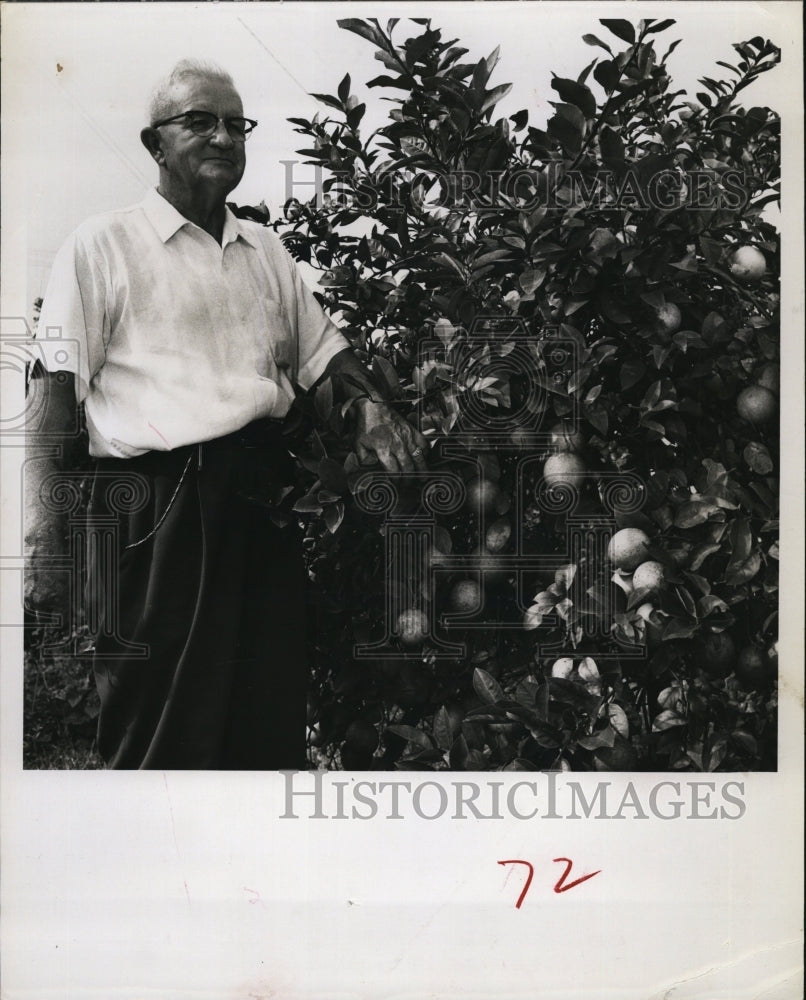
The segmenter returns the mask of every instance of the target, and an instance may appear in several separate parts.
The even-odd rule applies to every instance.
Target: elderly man
[[[356,452],[392,471],[423,469],[426,441],[383,402],[341,334],[326,317],[272,230],[235,218],[224,202],[245,172],[245,141],[257,123],[247,118],[230,75],[213,66],[184,60],[156,90],[141,140],[159,168],[159,184],[136,206],[91,219],[74,232],[56,258],[39,325],[58,328],[80,348],[68,361],[34,373],[31,392],[49,399],[30,429],[33,443],[68,426],[77,402],[84,401],[90,452],[98,464],[89,516],[120,518],[118,552],[89,552],[88,585],[100,610],[93,665],[101,701],[98,748],[110,767],[264,769],[303,766],[306,675],[303,606],[304,574],[299,535],[294,526],[276,527],[265,505],[253,501],[288,483],[291,461],[278,430],[298,386],[307,391],[322,377],[348,375],[343,390],[356,397]],[[41,481],[61,467],[55,458],[33,461],[27,484],[26,539],[33,562],[25,585],[35,610],[59,601],[47,573],[37,572],[38,555],[57,552],[62,528],[41,504]],[[109,507],[109,480],[136,474],[145,499],[123,514]]]

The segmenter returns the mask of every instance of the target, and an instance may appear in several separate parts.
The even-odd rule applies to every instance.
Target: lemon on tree
[[[468,483],[466,505],[472,511],[478,513],[492,509],[500,498],[500,490],[497,484],[489,479],[482,477],[475,477]]]
[[[395,632],[404,646],[414,647],[422,644],[428,632],[428,622],[426,614],[419,609],[409,608],[400,614],[397,620]]]
[[[740,650],[736,663],[736,672],[741,680],[752,687],[756,688],[765,684],[768,679],[768,671],[763,652],[757,645],[750,645]]]
[[[551,486],[567,486],[576,489],[582,485],[587,469],[584,461],[577,454],[570,452],[562,452],[547,457],[543,470],[543,476],[546,483]]]
[[[772,363],[768,363],[763,366],[756,377],[756,381],[757,385],[764,387],[777,396],[780,391],[780,369],[778,364]]]
[[[743,389],[738,395],[736,404],[737,412],[742,419],[757,425],[769,422],[775,415],[777,411],[777,402],[775,396],[771,390],[760,384],[756,384]]]
[[[495,553],[502,551],[506,546],[511,538],[512,530],[511,524],[507,518],[501,518],[489,526],[485,535],[485,546],[488,552]]]
[[[663,588],[665,581],[664,569],[663,564],[657,561],[651,560],[642,563],[635,569],[632,580],[633,587],[636,591],[641,590],[647,590],[651,592],[655,592]]]
[[[702,660],[700,664],[706,672],[718,677],[723,677],[730,671],[736,659],[736,645],[729,633],[724,632],[710,633],[703,639],[701,648]]]
[[[641,529],[633,527],[628,527],[620,530],[613,535],[608,546],[608,557],[617,569],[627,572],[633,571],[640,563],[644,562],[650,542],[649,536]]]
[[[346,742],[355,750],[360,752],[372,754],[377,748],[379,744],[379,735],[377,729],[373,724],[363,720],[355,720],[348,726],[346,734]]]
[[[655,315],[655,328],[657,332],[664,336],[669,336],[678,331],[681,325],[682,315],[679,307],[674,303],[666,303],[657,309]]]
[[[459,612],[469,613],[478,609],[482,603],[482,591],[479,582],[474,579],[463,579],[455,583],[451,590],[449,602],[452,609]]]
[[[744,283],[754,283],[760,280],[766,272],[766,260],[763,253],[755,247],[743,246],[736,250],[731,256],[729,262],[729,268],[733,276]]]

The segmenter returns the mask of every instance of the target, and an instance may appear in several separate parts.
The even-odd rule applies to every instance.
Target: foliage
[[[339,24],[370,42],[385,70],[366,85],[392,103],[388,122],[369,136],[361,131],[366,108],[346,74],[334,94],[316,95],[327,110],[311,119],[290,119],[306,144],[299,152],[320,173],[322,190],[307,203],[291,198],[275,225],[294,257],[320,270],[320,297],[400,412],[417,422],[432,442],[428,481],[366,474],[350,450],[350,405],[330,379],[299,405],[301,435],[314,415],[326,426],[297,447],[308,485],[295,510],[308,520],[308,557],[316,597],[312,625],[314,672],[309,717],[312,764],[325,767],[431,769],[763,769],[776,767],[777,499],[778,238],[763,209],[779,195],[779,117],[768,108],[739,106],[738,93],[778,62],[779,50],[759,37],[734,46],[737,64],[720,63],[725,79],[703,78],[695,101],[673,87],[659,39],[675,22],[602,20],[609,40],[584,35],[597,57],[573,80],[553,77],[554,112],[542,128],[529,123],[528,111],[497,119],[494,110],[511,85],[491,83],[499,51],[477,61],[423,18],[409,39],[394,41],[396,23],[348,19]],[[641,560],[660,563],[661,585],[639,589],[606,556],[608,537],[629,526],[650,537]],[[433,526],[422,558],[400,573],[390,564],[387,547],[396,530],[425,513]],[[424,615],[425,636],[395,628],[404,609]],[[427,483],[473,499],[436,508]],[[392,486],[391,508],[374,514],[370,496],[385,483]],[[760,407],[736,410],[740,392],[762,383]],[[738,248],[755,248],[755,269],[743,274],[733,256]],[[489,545],[493,520],[503,544]]]
[[[59,653],[55,647],[48,648],[53,636],[44,636],[41,630],[35,630],[29,638],[25,661],[24,688],[24,734],[23,763],[26,768],[65,769],[99,768],[103,766],[94,748],[99,703],[92,674],[87,659]],[[85,651],[90,647],[85,625],[72,636],[78,648]]]

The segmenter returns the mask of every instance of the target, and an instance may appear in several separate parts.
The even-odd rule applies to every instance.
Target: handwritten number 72
[[[566,881],[571,872],[573,864],[570,858],[554,858],[554,862],[561,863],[565,862],[566,868],[554,886],[554,892],[558,894],[565,892],[600,874],[601,870],[584,875],[570,882]],[[517,864],[526,866],[527,874],[525,883],[516,903],[516,908],[520,908],[532,883],[534,872],[534,867],[531,862],[521,859],[498,860],[499,865],[512,865]]]

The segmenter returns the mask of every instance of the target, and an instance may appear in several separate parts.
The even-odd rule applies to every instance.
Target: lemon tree
[[[273,224],[294,256],[319,271],[319,295],[393,404],[430,437],[429,474],[424,480],[369,476],[350,449],[350,404],[338,385],[326,382],[298,406],[301,485],[293,516],[306,518],[312,606],[311,761],[314,766],[388,769],[763,769],[776,767],[776,699],[779,359],[779,240],[770,216],[779,194],[780,118],[773,110],[741,103],[755,78],[778,64],[779,50],[760,36],[738,43],[692,96],[675,88],[667,63],[677,45],[673,20],[606,20],[580,43],[578,77],[550,79],[555,98],[549,119],[533,122],[526,111],[497,118],[496,105],[512,88],[496,76],[499,52],[478,58],[423,18],[409,24],[350,19],[339,23],[372,45],[382,71],[357,89],[347,73],[313,119],[293,118],[304,160],[318,170],[322,188],[307,201],[292,198]],[[388,101],[388,120],[370,135],[362,127],[368,101]],[[325,429],[307,433],[314,415]]]

